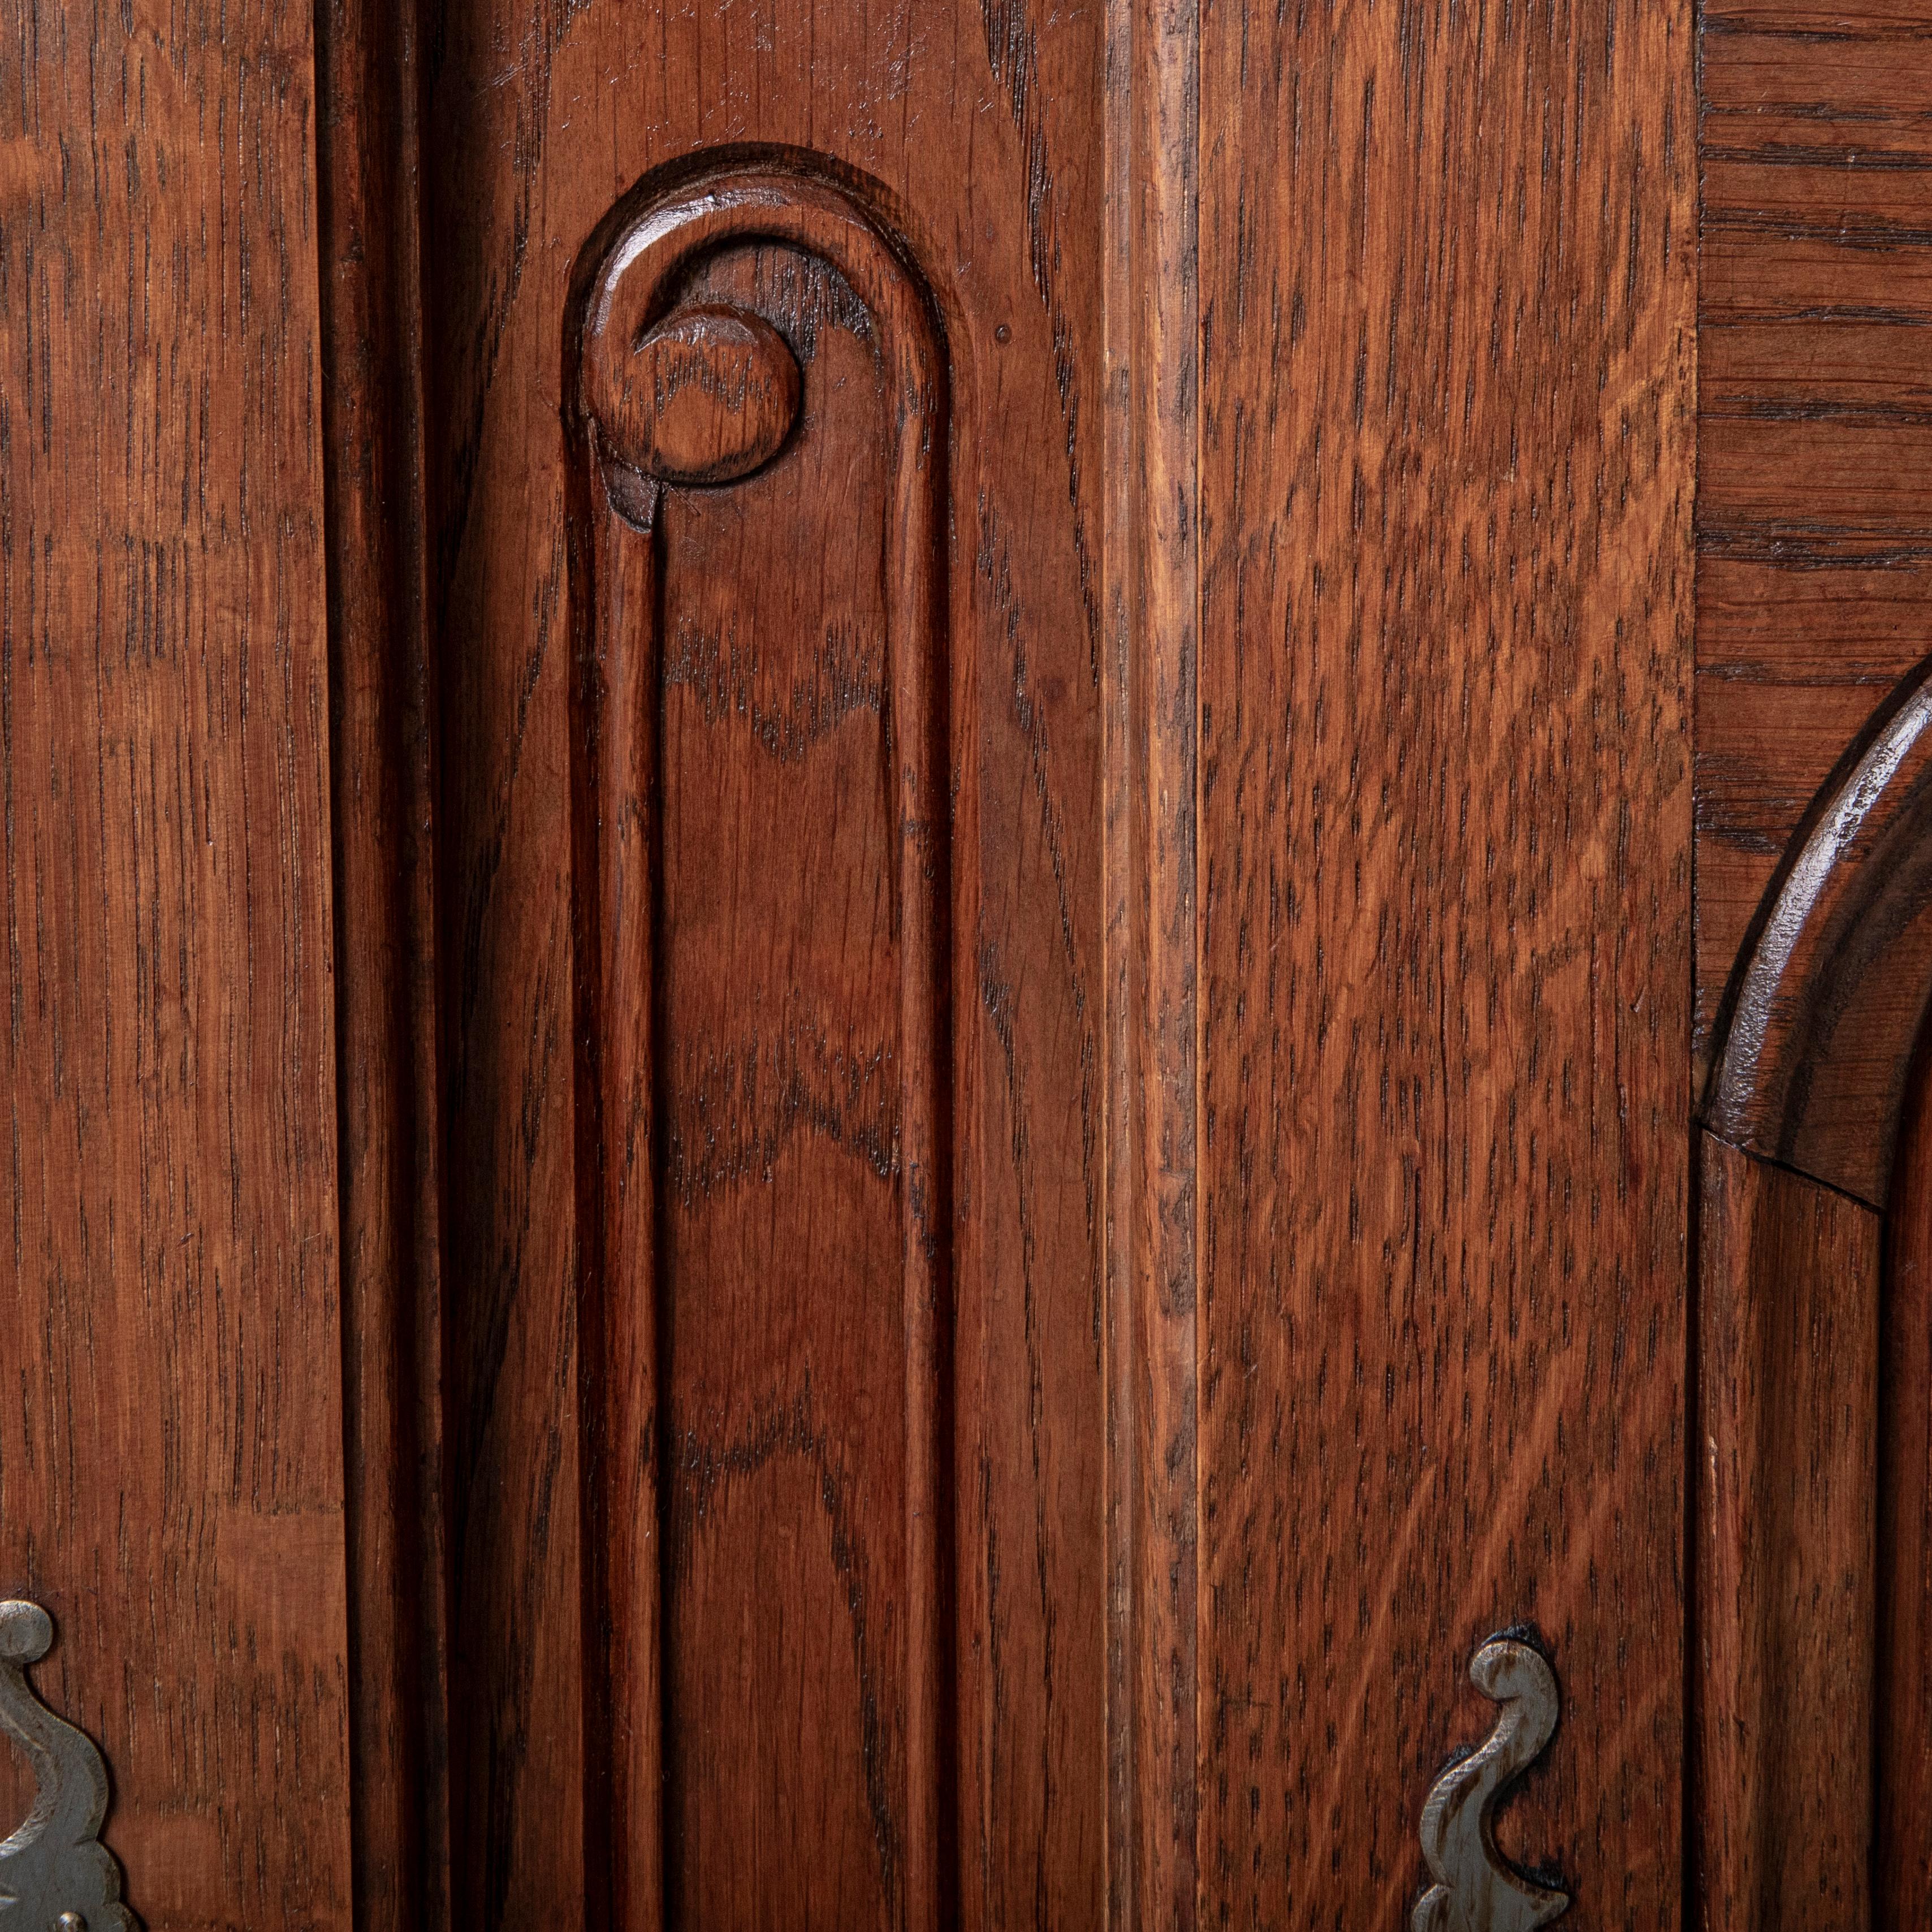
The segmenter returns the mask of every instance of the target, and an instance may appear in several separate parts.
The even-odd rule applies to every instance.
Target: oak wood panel
[[[1926,1471],[1922,1238],[1924,1072],[1912,1072],[1932,990],[1932,920],[1928,920],[1932,683],[1922,664],[1888,694],[1809,808],[1732,984],[1702,1114],[1699,1433],[1704,1448],[1694,1694],[1702,1709],[1696,1808],[1704,1917],[1713,1927],[1910,1924],[1926,1892],[1922,1820],[1928,1801],[1922,1729]],[[1824,710],[1802,681],[1778,722],[1789,730]]]
[[[1928,508],[1912,483],[1924,453],[1925,238],[1932,210],[1932,153],[1917,76],[1926,59],[1922,24],[1892,8],[1818,9],[1783,3],[1707,14],[1702,65],[1705,184],[1698,620],[1698,1018],[1707,1040],[1743,941],[1832,770],[1866,739],[1928,645]],[[1748,1751],[1707,1719],[1706,1894],[1713,1924],[1859,1924],[1873,1908],[1857,1834],[1870,1820],[1861,1769],[1871,1739],[1834,1676],[1783,1653],[1742,1658],[1724,1648],[1737,1619],[1706,1634],[1712,1696],[1768,1697],[1780,1721],[1753,1730]],[[1888,1624],[1878,1653],[1898,1688],[1881,1702],[1880,1765],[1910,1756],[1903,1729],[1924,1650],[1910,1642],[1914,1612],[1906,1590],[1915,1490],[1902,1474],[1922,1416],[1904,1313],[1887,1293],[1886,1552]],[[1831,1153],[1815,1146],[1793,1156],[1882,1202],[1892,1134],[1840,1121]],[[1878,1870],[1877,1910],[1887,1922],[1910,1923],[1914,1854],[1904,1848],[1923,1786],[1900,1776]],[[1702,1376],[1706,1434],[1717,1439],[1730,1390],[1715,1353]],[[1900,1070],[1908,1042],[1861,1011],[1852,1042],[1883,1036]],[[1881,970],[1852,1004],[1888,1005],[1901,976]],[[1837,1670],[1868,1674],[1871,1636],[1861,1627]],[[1838,1498],[1848,1534],[1863,1501],[1855,1486]],[[1706,1214],[1706,1246],[1725,1238]]]
[[[953,833],[970,840],[979,802],[969,749],[948,743],[968,667],[941,548],[952,496],[948,378],[929,289],[902,262],[886,212],[788,154],[640,190],[589,292],[582,377],[596,562],[580,553],[572,595],[591,632],[581,838],[579,887],[596,952],[581,967],[580,1018],[602,1159],[584,1302],[586,1349],[612,1365],[586,1378],[608,1418],[590,1525],[598,1550],[612,1550],[593,1624],[609,1630],[616,1917],[626,1924],[930,1924],[955,1896],[956,1676],[943,1632],[952,1589],[950,1347],[958,1273],[952,1178],[956,957]],[[676,441],[742,478],[729,488],[687,488]],[[665,373],[657,346],[702,332],[711,346]]]
[[[1862,422],[1856,443],[1847,446],[1843,415],[1820,409],[1821,420],[1790,420],[1769,415],[1738,421],[1706,409],[1700,446],[1709,466],[1701,492],[1700,509],[1715,530],[1774,527],[1786,541],[1880,547],[1922,538],[1932,515],[1932,487],[1925,481],[1932,450],[1932,428],[1911,423]],[[1802,506],[1792,502],[1791,478],[1802,478]]]
[[[1877,1655],[1875,1691],[1876,1812],[1873,1874],[1877,1923],[1904,1928],[1932,1918],[1932,1057],[1922,1050],[1909,1091],[1886,1221],[1879,1345],[1882,1375],[1877,1428]]]
[[[1701,1923],[1718,1932],[1776,1932],[1828,1925],[1852,1932],[1871,1923],[1877,1421],[1882,1228],[1877,1211],[1814,1180],[1756,1159],[1708,1133],[1700,1136],[1697,1801]]]
[[[956,742],[974,748],[947,789],[978,800],[976,824],[953,828],[965,920],[956,988],[955,1622],[960,1893],[940,1906],[971,1925],[1090,1924],[1102,1909],[1107,1788],[1100,860],[1102,26],[1098,11],[994,3],[968,11],[708,4],[680,11],[454,0],[428,10],[427,289],[434,628],[443,678],[445,880],[453,1586],[452,1755],[459,1916],[484,1924],[595,1914],[610,1830],[604,1792],[584,1781],[601,1715],[579,1663],[606,1640],[586,1622],[586,1437],[608,1357],[580,1358],[572,1203],[591,1154],[574,1114],[571,684],[562,374],[570,278],[598,224],[652,167],[756,141],[861,169],[894,199],[901,229],[941,302],[956,382],[950,569],[968,610],[953,638]],[[819,613],[817,586],[800,584],[800,617]]]
[[[1776,537],[1748,532],[1732,555],[1724,534],[1706,527],[1702,533],[1698,578],[1697,822],[1698,1025],[1701,1054],[1737,962],[1737,947],[1750,928],[1796,832],[1847,750],[1865,738],[1887,699],[1932,642],[1932,566],[1904,560],[1802,567],[1779,560]]]
[[[1202,1832],[1204,1894],[1228,1923],[1396,1924],[1424,1880],[1417,1821],[1450,1748],[1486,1735],[1494,1710],[1466,1688],[1472,1654],[1519,1620],[1540,1626],[1555,1658],[1564,1714],[1544,1766],[1508,1822],[1509,1848],[1550,1863],[1592,1924],[1652,1928],[1679,1912],[1690,940],[1688,708],[1693,238],[1690,17],[1688,8],[1204,10],[1202,89]]]
[[[1898,680],[1932,648],[1925,596],[1932,586],[1932,508],[1922,490],[1932,394],[1924,376],[1925,327],[1932,321],[1932,130],[1921,85],[1929,56],[1923,20],[1910,6],[1754,0],[1706,10],[1700,45],[1702,245],[1700,269],[1697,768],[1697,1040],[1702,1062],[1734,964],[1780,862],[1818,790]]]
[[[1929,130],[1923,104],[1932,92],[1932,50],[1923,36],[1924,13],[1914,0],[1866,0],[1850,8],[1832,0],[1780,0],[1775,6],[1721,4],[1706,8],[1700,94],[1705,115],[1703,146],[1716,154],[1805,165],[1814,158],[1899,158],[1909,162],[1923,160]]]
[[[50,1607],[60,1639],[38,1680],[52,1702],[100,1740],[114,1780],[107,1839],[126,1867],[128,1900],[152,1927],[312,1929],[350,1923],[344,1472],[338,1267],[328,671],[325,619],[311,14],[254,0],[101,8],[46,2],[9,11],[0,62],[0,758],[7,998],[6,1402],[0,1430],[4,1582]]]

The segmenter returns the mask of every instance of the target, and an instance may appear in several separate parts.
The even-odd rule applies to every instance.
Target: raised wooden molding
[[[754,1564],[757,1528],[706,1503],[700,1468],[748,1456],[743,1432],[777,1430],[830,1496],[860,1481],[866,1412],[904,1421],[899,1527],[838,1503],[870,1743],[815,1768],[831,1819],[866,1818],[880,1897],[911,1926],[933,1924],[957,1881],[946,1864],[957,1767],[950,1761],[949,1404],[955,1238],[952,1202],[953,825],[973,800],[946,796],[947,771],[973,769],[948,742],[950,609],[945,534],[952,457],[946,348],[929,286],[884,212],[884,192],[788,150],[644,182],[590,245],[581,298],[575,434],[589,530],[572,554],[573,622],[585,652],[576,800],[581,1118],[596,1140],[583,1181],[584,1406],[593,1424],[589,1487],[596,1627],[623,1634],[591,1666],[601,1679],[615,1907],[622,1923],[656,1923],[668,1892],[695,1886],[712,1910],[734,1866],[754,1888],[765,1868],[725,1844],[760,1788],[698,1736],[722,1712],[681,1660],[676,1631],[706,1605],[693,1549],[720,1536]],[[891,883],[870,943],[896,975],[896,991],[862,984],[844,1016],[879,1041],[878,1138],[863,1162],[881,1211],[902,1223],[872,1252],[874,1273],[898,1278],[892,1328],[904,1342],[891,1400],[844,1412],[829,1357],[782,1425],[747,1416],[742,1405],[784,1372],[742,1333],[728,1375],[706,1352],[706,1262],[678,1232],[700,1201],[730,1226],[728,1184],[693,1174],[684,1149],[698,1146],[666,1058],[758,1020],[757,1000],[806,997],[778,979],[703,993],[672,946],[694,869],[680,838],[677,789],[706,764],[752,772],[838,756],[832,740],[766,739],[758,724],[679,766],[676,731],[712,717],[674,672],[668,603],[739,568],[739,554],[668,538],[666,494],[692,490],[692,507],[758,475],[785,448],[808,458],[814,439],[840,452],[843,481],[868,472],[884,482],[880,527],[854,531],[853,508],[808,467],[776,482],[761,514],[796,520],[799,546],[876,543],[884,632],[864,669],[842,668],[851,722],[875,737],[880,849]],[[694,290],[722,258],[758,246],[784,250],[801,274],[829,274],[862,306],[886,427],[882,440],[848,423],[861,400],[821,380],[802,424],[798,356],[767,318]],[[814,1211],[835,1211],[794,1175],[791,1188],[747,1213],[793,1218],[769,1259],[809,1248]],[[870,821],[855,803],[830,850],[867,865]],[[665,1807],[682,1790],[713,1819],[702,1850]],[[732,586],[750,638],[759,619],[753,584]],[[802,922],[786,943],[803,946],[810,916],[790,900],[772,917]],[[707,1366],[733,1393],[698,1400]],[[816,1009],[762,1024],[810,1030]],[[786,1276],[773,1284],[781,1304],[805,1288]],[[808,580],[793,621],[814,620]]]
[[[1859,1932],[1870,1923],[1876,1620],[1876,1474],[1881,1223],[1875,1210],[1840,1191],[1730,1146],[1707,1132],[1701,1136],[1696,1525],[1694,1822],[1707,1932]]]
[[[1190,1932],[1202,1920],[1201,1805],[1200,1352],[1201,950],[1201,508],[1197,410],[1202,321],[1198,252],[1202,16],[1200,7],[1108,0],[1106,351],[1108,380],[1105,513],[1108,650],[1104,662],[1108,1234],[1108,1533],[1111,1606],[1109,1924],[1121,1931]]]
[[[1898,686],[1816,800],[1736,972],[1700,1142],[1696,1724],[1695,1828],[1710,1932],[1804,1932],[1820,1923],[1856,1932],[1872,1922],[1877,1617],[1879,1355],[1886,1216],[1908,1088],[1932,982],[1932,662]]]
[[[1704,1111],[1705,1125],[1721,1141],[1796,1170],[1882,1210],[1888,1194],[1907,1075],[1932,991],[1932,664],[1921,666],[1889,700],[1867,742],[1852,754],[1821,795],[1736,977],[1729,1019]]]

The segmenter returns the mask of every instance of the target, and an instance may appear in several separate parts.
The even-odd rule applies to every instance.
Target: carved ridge
[[[1780,1162],[1881,1210],[1886,1204],[1907,1076],[1932,993],[1932,659],[1895,688],[1867,734],[1822,789],[1774,886],[1733,979],[1729,1015],[1703,1109],[1704,1124],[1717,1138],[1745,1152]]]
[[[585,1412],[596,1418],[585,1462],[598,1621],[629,1636],[596,1662],[608,1733],[590,1742],[608,1778],[618,1912],[661,1915],[669,1878],[664,1796],[676,1739],[664,1734],[666,1560],[677,1544],[680,1449],[661,1436],[668,1411],[659,1365],[668,1348],[658,1280],[658,1168],[670,1175],[679,1153],[658,1086],[655,956],[664,776],[657,735],[667,691],[721,680],[702,699],[726,706],[736,644],[720,639],[710,670],[667,630],[664,505],[687,490],[716,490],[810,450],[800,378],[811,350],[750,310],[693,294],[711,255],[753,245],[787,250],[825,268],[862,311],[884,399],[883,646],[860,664],[828,632],[824,685],[794,686],[791,714],[750,717],[754,740],[782,763],[796,761],[824,732],[826,709],[868,712],[882,737],[896,852],[889,865],[898,1040],[874,1166],[895,1178],[904,1333],[904,1421],[906,1619],[905,1706],[866,1752],[866,1794],[886,1910],[924,1914],[946,1891],[944,1574],[950,1558],[942,1402],[951,1298],[949,994],[952,888],[946,664],[951,371],[932,284],[881,214],[885,194],[794,152],[752,154],[628,200],[590,246],[566,342],[577,495],[571,568],[579,662],[574,858],[584,936],[578,952],[580,1115],[598,1143],[580,1165]],[[906,1792],[903,1817],[881,1801],[888,1742]],[[602,1300],[612,1282],[627,1283],[622,1323],[607,1320]],[[884,1721],[868,1705],[867,1736]]]
[[[1557,1727],[1560,1702],[1556,1678],[1549,1663],[1531,1645],[1499,1636],[1484,1644],[1472,1662],[1469,1675],[1477,1689],[1503,1707],[1488,1739],[1478,1750],[1446,1766],[1430,1790],[1421,1816],[1420,1832],[1424,1858],[1436,1881],[1418,1899],[1412,1917],[1412,1932],[1532,1932],[1560,1917],[1570,1902],[1568,1894],[1523,1875],[1502,1855],[1494,1840],[1494,1816],[1518,1780],[1547,1747]]]

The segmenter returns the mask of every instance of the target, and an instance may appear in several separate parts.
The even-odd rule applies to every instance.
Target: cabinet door
[[[14,1302],[0,1443],[0,1720],[22,1739],[0,1885],[38,1921],[180,1927],[954,1932],[1240,1925],[1799,1928],[1918,1923],[1930,1909],[1932,1089],[1919,1044],[1932,970],[1917,258],[1926,232],[1912,24],[1798,4],[1272,8],[1244,0],[325,0],[20,2],[0,38],[0,704]]]

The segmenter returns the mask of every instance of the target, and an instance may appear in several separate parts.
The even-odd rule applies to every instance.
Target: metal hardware
[[[1470,1678],[1483,1694],[1504,1707],[1489,1738],[1480,1748],[1445,1767],[1432,1788],[1420,1817],[1420,1838],[1425,1860],[1436,1882],[1417,1901],[1412,1932],[1532,1932],[1560,1917],[1571,1902],[1568,1894],[1525,1876],[1503,1857],[1494,1842],[1493,1816],[1511,1788],[1548,1744],[1556,1728],[1559,1712],[1558,1689],[1550,1665],[1534,1647],[1509,1637],[1497,1637],[1483,1645],[1471,1664]]]
[[[37,1798],[26,1820],[0,1846],[0,1911],[25,1908],[16,1918],[9,1910],[4,1923],[26,1932],[138,1932],[138,1922],[120,1902],[122,1878],[118,1862],[98,1840],[109,1797],[106,1767],[100,1752],[86,1734],[53,1714],[26,1680],[25,1666],[44,1658],[52,1645],[53,1625],[47,1611],[30,1600],[0,1601],[0,1724],[32,1762],[38,1783]]]

